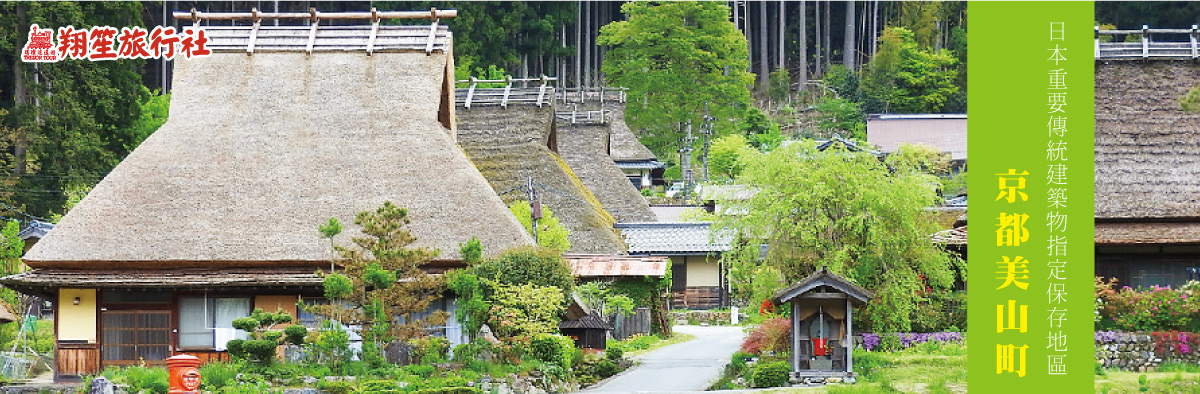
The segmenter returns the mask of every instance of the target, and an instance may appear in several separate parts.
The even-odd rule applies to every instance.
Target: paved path
[[[638,357],[640,364],[601,384],[584,391],[588,393],[675,392],[694,391],[702,391],[718,379],[733,352],[739,348],[745,336],[743,327],[733,326],[681,326],[674,326],[675,331],[695,335],[693,340],[668,346]]]

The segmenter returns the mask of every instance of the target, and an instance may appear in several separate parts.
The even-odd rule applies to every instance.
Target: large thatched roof
[[[572,253],[625,254],[625,245],[612,226],[615,220],[565,163],[548,147],[554,142],[554,107],[548,106],[518,105],[507,108],[487,107],[457,108],[459,144],[496,191],[506,203],[529,199],[523,188],[531,174],[536,182],[535,187],[543,204],[549,208],[569,232]]]
[[[645,199],[617,166],[609,154],[609,145],[610,125],[572,124],[568,122],[560,122],[557,126],[557,134],[559,151],[562,157],[584,183],[596,196],[606,209],[621,222],[652,221],[656,218]]]
[[[1100,62],[1096,63],[1095,88],[1096,96],[1095,169],[1096,193],[1095,206],[1097,219],[1200,218],[1200,113],[1184,113],[1177,101],[1191,89],[1200,86],[1200,65],[1191,62],[1155,61],[1151,62]],[[1097,226],[1097,239],[1101,237],[1103,229]],[[1200,241],[1200,234],[1192,237]]]
[[[458,260],[458,244],[476,235],[490,251],[533,242],[438,120],[448,110],[441,106],[450,52],[432,53],[314,53],[215,54],[210,57],[175,62],[170,121],[132,152],[24,258],[33,267],[85,267],[130,268],[309,265],[330,259],[330,243],[317,233],[318,226],[334,216],[351,225],[334,241],[344,245],[359,232],[351,223],[357,211],[373,210],[388,200],[408,209],[417,245],[441,249],[440,261]]]
[[[610,156],[615,161],[640,161],[655,160],[658,158],[648,148],[639,141],[637,136],[628,126],[624,120],[624,105],[613,105],[610,113],[613,120],[610,125]]]

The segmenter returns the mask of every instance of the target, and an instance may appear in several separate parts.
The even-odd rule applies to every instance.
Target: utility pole
[[[679,150],[681,157],[682,174],[684,178],[684,197],[688,196],[695,182],[693,172],[691,168],[691,154],[695,149],[691,146],[695,140],[692,131],[691,120],[686,121],[686,137],[683,139],[681,148]]]
[[[533,176],[532,174],[527,177],[526,187],[531,211],[530,215],[531,221],[531,234],[536,245],[538,242],[538,223],[537,225],[538,220],[542,218],[542,212],[540,202],[537,197],[534,187],[535,184]]]
[[[706,182],[710,181],[709,160],[709,151],[711,144],[711,137],[713,133],[713,122],[717,119],[709,115],[709,103],[705,103],[705,111],[701,128],[701,132],[704,136],[704,143],[702,155],[703,171],[703,178]]]

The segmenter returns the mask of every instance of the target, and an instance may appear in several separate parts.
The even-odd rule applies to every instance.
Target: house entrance
[[[148,364],[162,364],[166,358],[170,356],[171,344],[171,310],[115,310],[101,312],[101,349],[102,367],[136,365],[143,361]]]

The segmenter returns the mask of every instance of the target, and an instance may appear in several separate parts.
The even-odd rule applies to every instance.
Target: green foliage
[[[236,376],[245,368],[244,364],[237,362],[209,362],[198,368],[202,378],[202,389],[211,391],[215,391],[235,383]]]
[[[470,272],[478,277],[486,295],[493,300],[498,299],[492,289],[496,285],[516,285],[527,284],[543,287],[552,286],[562,291],[562,299],[565,303],[574,289],[575,277],[559,251],[547,248],[517,247],[503,252],[500,256],[486,260],[470,268]]]
[[[308,333],[307,327],[300,325],[288,325],[284,331],[286,343],[294,345],[303,345]]]
[[[816,125],[820,132],[819,137],[829,137],[836,133],[862,140],[866,140],[866,117],[861,107],[858,103],[842,98],[826,98],[815,103],[814,107],[819,113],[816,118]]]
[[[553,214],[547,205],[541,205],[542,218],[538,220],[537,239],[538,246],[555,249],[561,252],[565,252],[570,249],[569,232],[559,221]],[[528,233],[532,234],[532,223],[530,202],[522,200],[516,201],[509,205],[510,212],[514,215],[523,226]]]
[[[51,27],[72,25],[81,30],[98,25],[123,26],[143,25],[140,4],[131,2],[81,3],[61,2],[57,3],[0,3],[0,47],[6,48],[0,60],[7,78],[2,89],[10,93],[3,107],[9,114],[1,121],[8,127],[25,136],[29,143],[27,154],[23,159],[32,173],[47,175],[21,177],[15,195],[18,205],[24,205],[26,211],[43,217],[63,206],[66,196],[59,193],[41,193],[42,189],[66,191],[69,185],[92,186],[99,180],[96,174],[108,172],[134,145],[139,133],[133,126],[142,114],[143,95],[148,94],[137,72],[145,60],[71,61],[39,64],[37,68],[18,59],[20,49],[27,36],[29,24]],[[13,91],[26,91],[26,97],[13,97]]]
[[[959,87],[955,85],[957,74],[957,60],[949,51],[943,50],[934,52],[920,48],[912,31],[899,27],[892,27],[885,30],[880,39],[879,49],[875,57],[867,64],[862,77],[862,90],[866,96],[881,103],[884,107],[870,110],[894,113],[940,113],[953,95],[959,91]]]
[[[716,175],[733,179],[739,176],[744,167],[743,158],[752,155],[756,153],[744,136],[740,134],[732,134],[719,137],[713,141],[710,149],[709,160],[709,167],[711,172]]]
[[[353,247],[335,246],[339,259],[335,261],[341,272],[325,274],[326,296],[343,302],[309,306],[309,311],[349,326],[357,326],[363,339],[362,359],[372,366],[385,365],[381,348],[394,340],[406,341],[425,332],[427,327],[444,324],[447,314],[442,310],[424,318],[415,318],[419,314],[425,312],[436,298],[445,284],[442,280],[423,271],[420,267],[437,256],[439,251],[408,247],[417,240],[405,227],[409,222],[408,211],[388,201],[374,211],[364,211],[356,215],[355,223],[361,227],[362,236],[352,238]],[[405,278],[397,284],[396,278]],[[398,316],[403,323],[395,321]],[[331,279],[340,276],[345,279]]]
[[[460,254],[465,264],[471,265],[482,261],[482,256],[483,248],[480,240],[473,236],[466,242],[459,244],[460,248]]]
[[[248,332],[250,340],[231,340],[227,345],[230,355],[235,358],[261,364],[269,364],[274,360],[276,353],[276,348],[282,344],[284,332],[280,330],[271,329],[274,325],[293,322],[293,318],[290,314],[280,311],[273,313],[256,308],[249,317],[239,318],[232,321],[233,327]],[[304,336],[302,333],[298,338],[288,338],[303,343]]]
[[[331,217],[327,223],[318,227],[318,231],[321,233],[324,238],[332,238],[339,234],[343,231],[343,227],[340,223],[338,219]]]
[[[556,364],[565,369],[571,368],[574,345],[574,341],[570,338],[561,335],[553,334],[538,334],[533,337],[530,346],[530,356],[536,359],[544,362]]]
[[[1116,281],[1105,283],[1098,280],[1095,298],[1101,299],[1102,305],[1099,309],[1100,318],[1097,324],[1097,329],[1116,329],[1126,331],[1200,331],[1200,290],[1192,289],[1172,289],[1168,287],[1153,287],[1149,289],[1134,289],[1127,287],[1114,289]]]
[[[416,362],[424,364],[429,364],[445,362],[447,360],[450,348],[450,342],[444,338],[433,336],[426,336],[410,340],[409,342],[413,347],[411,358]]]
[[[557,27],[575,20],[578,5],[567,2],[458,2],[436,1],[402,4],[384,2],[377,5],[379,9],[403,10],[436,8],[441,9],[458,9],[458,17],[444,21],[454,33],[455,64],[467,64],[474,70],[496,68],[514,70],[520,69],[523,57],[534,63],[541,57],[548,61],[574,54],[573,48],[561,48]]]
[[[128,392],[143,392],[149,394],[168,394],[168,374],[165,368],[137,366],[123,368],[110,367],[101,372],[104,377],[115,384],[122,385],[128,385]]]
[[[2,231],[0,231],[0,269],[4,270],[1,274],[8,275],[20,272],[22,265],[20,258],[24,251],[24,242],[19,236],[20,225],[18,221],[13,219],[2,222]]]
[[[169,115],[170,98],[170,94],[160,94],[159,91],[151,92],[145,86],[141,86],[142,93],[139,96],[139,100],[140,114],[130,127],[131,140],[125,147],[126,151],[131,151],[147,138],[166,122]]]
[[[1188,93],[1179,99],[1179,104],[1184,112],[1193,113],[1200,112],[1200,86],[1197,86],[1189,91]]]
[[[561,290],[553,286],[538,286],[531,283],[523,285],[498,285],[493,296],[489,325],[499,337],[531,336],[556,332],[559,321],[559,316],[565,309]]]
[[[902,143],[898,149],[887,157],[886,163],[899,171],[916,171],[938,176],[946,174],[950,166],[950,157],[949,153],[941,151],[934,147],[921,144]]]
[[[791,366],[787,361],[770,362],[762,363],[755,366],[753,374],[753,386],[757,388],[774,387],[781,387],[788,383]]]
[[[439,388],[433,388],[417,390],[412,393],[416,394],[483,394],[480,389],[472,387],[443,387]]]
[[[750,160],[738,183],[759,191],[746,201],[721,201],[747,214],[721,217],[716,223],[717,227],[735,230],[741,240],[763,240],[768,246],[765,263],[778,269],[788,284],[801,279],[822,267],[877,293],[867,310],[873,318],[882,319],[873,327],[878,331],[910,331],[910,316],[926,286],[939,290],[951,287],[961,262],[929,239],[938,228],[927,208],[939,202],[933,176],[913,171],[891,171],[872,154],[832,148],[820,153],[811,142],[793,144]],[[734,293],[743,299],[752,293],[752,277],[761,263],[759,242],[738,241],[722,258],[729,270]]]
[[[351,279],[342,274],[333,273],[326,276],[323,281],[324,293],[326,298],[334,300],[346,298],[352,294],[354,290],[354,284]]]
[[[588,308],[605,316],[618,313],[626,315],[631,315],[636,305],[633,299],[626,295],[617,293],[612,290],[612,286],[613,282],[603,281],[590,281],[576,287],[576,293]]]
[[[603,27],[596,43],[609,47],[603,67],[608,84],[627,87],[630,104],[626,110],[626,121],[633,129],[642,130],[642,141],[660,157],[669,157],[675,153],[683,124],[690,120],[695,125],[701,125],[705,104],[709,104],[710,114],[717,119],[715,127],[719,134],[726,134],[734,129],[733,119],[738,119],[750,104],[749,88],[755,77],[748,72],[748,48],[746,40],[729,19],[730,9],[720,2],[631,2],[622,5],[622,12],[628,16],[627,20],[614,22]]]
[[[769,75],[769,86],[768,95],[772,100],[779,101],[783,101],[787,99],[790,92],[791,78],[787,69],[785,68],[772,71]]]
[[[334,373],[345,374],[347,364],[351,361],[352,351],[349,347],[349,334],[334,320],[323,320],[319,329],[311,334],[307,340],[305,346],[307,361],[314,364],[329,366]]]
[[[607,359],[614,361],[620,360],[624,355],[624,350],[619,347],[614,347],[616,348],[606,349],[605,353]]]
[[[833,64],[823,77],[823,82],[838,95],[839,98],[855,102],[861,101],[861,95],[858,77],[855,72],[847,68],[841,64]]]
[[[782,141],[782,137],[780,133],[779,126],[757,107],[750,106],[745,112],[743,122],[740,126],[742,132],[747,135],[747,141],[755,148],[762,151],[769,151],[778,146]]]
[[[467,270],[453,270],[446,274],[448,288],[456,294],[457,298],[456,318],[473,339],[487,319],[489,308],[478,277]]]

